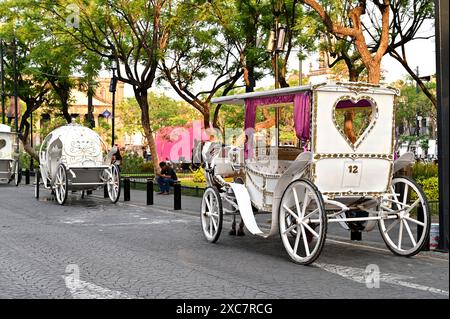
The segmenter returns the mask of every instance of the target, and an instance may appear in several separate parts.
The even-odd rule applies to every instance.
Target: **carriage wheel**
[[[120,173],[118,168],[116,164],[112,165],[111,165],[110,169],[111,177],[109,177],[107,184],[108,193],[110,200],[114,203],[116,203],[120,197]]]
[[[279,212],[279,229],[283,244],[287,252],[293,261],[300,264],[307,265],[315,261],[320,254],[326,238],[327,224],[327,219],[322,196],[314,184],[305,179],[300,179],[292,182],[286,189],[281,200]]]
[[[219,239],[222,227],[223,221],[223,211],[221,198],[219,192],[216,187],[207,187],[203,195],[201,207],[201,221],[203,233],[205,237],[209,242],[214,243]]]
[[[391,202],[383,201],[380,207],[386,213],[397,215],[397,219],[381,219],[379,222],[379,228],[384,241],[389,249],[395,254],[403,256],[412,256],[418,253],[426,243],[430,230],[430,212],[427,199],[421,188],[416,182],[409,178],[405,177],[399,177],[392,180],[392,186],[391,190],[394,195]],[[417,226],[417,230],[412,227]]]
[[[58,169],[57,167],[56,179],[54,185],[55,194],[58,204],[63,205],[67,201],[68,185],[67,172],[66,168],[64,164],[59,164]]]

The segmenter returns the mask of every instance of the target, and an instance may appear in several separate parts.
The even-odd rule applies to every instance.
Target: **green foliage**
[[[434,201],[439,200],[439,190],[438,177],[431,177],[421,180],[419,183],[421,186],[426,196],[429,201]]]
[[[154,173],[154,166],[153,161],[148,161],[143,164],[142,169],[143,172]]]
[[[206,178],[205,177],[203,168],[200,167],[199,169],[193,171],[194,175],[193,176],[193,181],[196,183],[202,183],[206,182]]]
[[[123,161],[122,166],[121,168],[123,173],[130,173],[143,172],[144,166],[144,161],[143,157],[138,155],[139,154],[134,154],[128,153],[130,154],[124,154],[123,157]]]
[[[412,178],[417,181],[419,182],[425,179],[431,178],[434,177],[438,178],[438,167],[436,164],[432,163],[426,163],[416,162],[412,167]]]

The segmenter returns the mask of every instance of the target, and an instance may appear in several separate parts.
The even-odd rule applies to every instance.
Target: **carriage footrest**
[[[360,241],[362,240],[362,232],[360,231],[351,231],[351,238],[350,238],[351,240]]]

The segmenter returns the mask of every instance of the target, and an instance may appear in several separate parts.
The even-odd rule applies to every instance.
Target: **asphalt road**
[[[328,298],[409,298],[449,298],[449,274],[448,255],[429,251],[413,258],[396,257],[379,242],[376,234],[371,234],[365,242],[349,242],[340,230],[332,228],[321,256],[312,266],[301,266],[290,262],[279,237],[264,239],[254,236],[236,237],[227,235],[230,224],[226,222],[220,239],[215,245],[206,242],[201,231],[199,218],[195,211],[196,198],[187,200],[190,206],[181,211],[170,211],[170,195],[166,199],[154,198],[161,203],[154,207],[143,206],[143,193],[132,193],[132,202],[113,204],[94,194],[83,199],[77,194],[70,194],[67,205],[62,207],[52,200],[48,191],[41,190],[41,200],[34,199],[32,186],[18,186],[0,185],[0,298],[294,298],[305,299]],[[380,284],[366,285],[366,274],[376,274]]]

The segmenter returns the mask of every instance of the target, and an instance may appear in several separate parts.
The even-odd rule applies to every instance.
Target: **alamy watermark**
[[[378,265],[374,264],[370,264],[366,267],[364,275],[365,279],[366,287],[370,289],[375,288],[380,288],[380,270]]]

